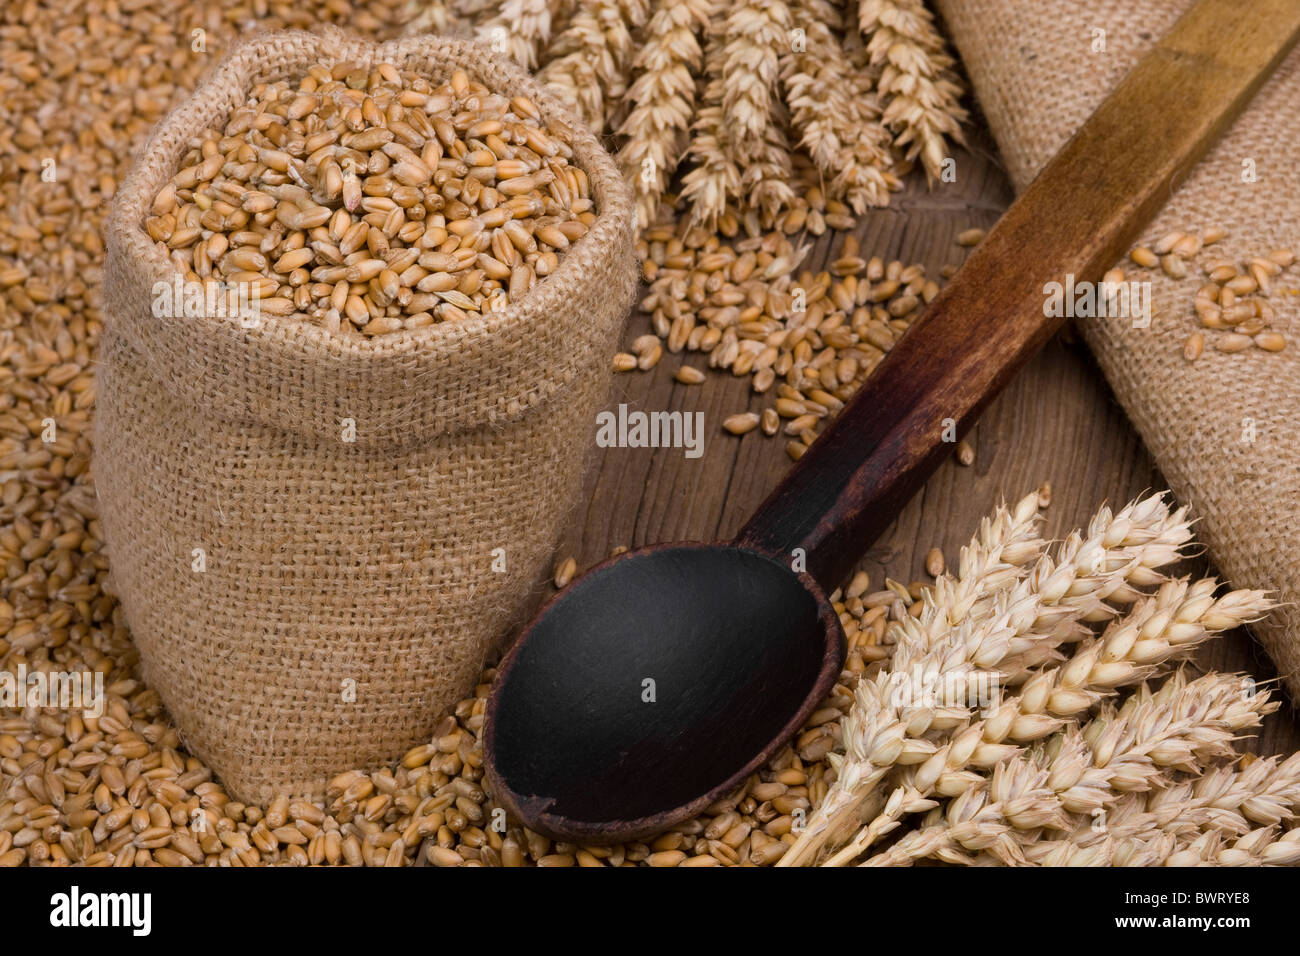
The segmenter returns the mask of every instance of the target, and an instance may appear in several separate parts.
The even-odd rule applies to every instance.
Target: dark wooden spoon
[[[1184,176],[1248,100],[1300,34],[1300,2],[1264,0],[1242,7],[1233,0],[1200,0],[1140,62],[1001,219],[958,274],[731,543],[656,545],[605,561],[575,581],[533,621],[504,659],[488,702],[485,747],[488,781],[495,799],[524,824],[551,837],[594,843],[643,838],[700,812],[760,766],[799,729],[826,694],[842,667],[845,639],[827,596],[953,446],[944,439],[963,432],[992,397],[1063,321],[1044,316],[1046,282],[1095,282],[1124,253]]]

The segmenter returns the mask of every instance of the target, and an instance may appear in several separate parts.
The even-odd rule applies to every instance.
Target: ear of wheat
[[[860,74],[845,52],[837,33],[841,28],[838,8],[827,0],[796,0],[794,6],[796,21],[806,33],[781,56],[781,74],[796,136],[823,178],[829,182],[831,195],[843,196],[857,214],[887,202],[889,191],[899,185],[899,180],[890,175],[889,136],[881,123],[874,92],[863,92],[859,80],[870,81],[869,73]]]
[[[476,38],[496,51],[507,55],[523,66],[531,70],[538,65],[539,54],[550,38],[552,27],[552,9],[548,0],[502,0],[498,14],[479,21],[475,31]]]
[[[1157,593],[1108,627],[1103,637],[1083,642],[1066,664],[1034,671],[1017,696],[1004,701],[968,725],[918,767],[899,768],[891,785],[912,801],[935,795],[955,797],[981,782],[981,774],[1001,762],[1022,755],[1025,747],[1084,715],[1122,687],[1134,685],[1163,671],[1169,663],[1187,657],[1204,639],[1263,615],[1272,605],[1259,591],[1232,592],[1216,600],[1213,595],[1218,585],[1212,578],[1190,584],[1186,579],[1166,582]],[[849,861],[898,825],[904,803],[887,800],[885,810],[863,828],[848,847],[833,859]]]
[[[547,63],[538,73],[538,78],[555,94],[570,105],[591,128],[600,131],[610,125],[618,106],[627,94],[634,47],[633,34],[644,25],[648,12],[647,0],[594,0],[578,10],[563,31],[556,35],[542,57]]]
[[[633,61],[634,78],[626,96],[631,109],[618,131],[623,141],[618,158],[637,195],[640,224],[644,228],[655,221],[660,202],[689,144],[692,120],[695,115],[697,76],[703,66],[701,39],[714,12],[712,0],[671,0],[657,3],[643,33],[641,48]]]
[[[962,851],[989,852],[1002,864],[1026,864],[1025,844],[1038,844],[1042,831],[1080,831],[1114,803],[1118,795],[1173,783],[1175,773],[1202,773],[1211,761],[1233,755],[1232,742],[1241,731],[1257,727],[1262,717],[1277,707],[1266,692],[1242,696],[1240,675],[1212,674],[1189,682],[1181,672],[1172,675],[1156,692],[1143,688],[1119,709],[1105,707],[1084,732],[1073,726],[1047,747],[998,762],[989,775],[959,793],[925,827],[907,834],[894,845],[866,862],[870,865],[905,865],[928,856],[963,863]],[[1126,837],[1150,838],[1149,828],[1130,827]],[[1113,838],[1125,828],[1097,830]],[[1081,843],[1077,832],[1072,842]]]
[[[961,123],[967,116],[958,103],[962,91],[953,71],[954,61],[944,52],[942,39],[934,28],[932,15],[921,0],[859,0],[859,27],[866,40],[870,63],[881,70],[877,86],[885,103],[883,121],[896,131],[894,142],[908,160],[920,159],[931,180],[940,176],[947,153],[946,138],[961,140]]]

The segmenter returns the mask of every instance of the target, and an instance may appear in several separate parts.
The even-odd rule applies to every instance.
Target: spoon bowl
[[[503,662],[488,704],[485,739],[489,784],[507,809],[533,829],[558,838],[606,842],[643,838],[699,811],[734,788],[798,730],[829,691],[843,664],[845,639],[836,615],[816,581],[761,553],[734,545],[674,544],[638,549],[608,560],[574,581],[536,618]]]

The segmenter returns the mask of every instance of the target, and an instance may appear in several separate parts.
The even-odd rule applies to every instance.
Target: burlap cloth
[[[1182,356],[1182,344],[1198,325],[1191,304],[1204,275],[1198,266],[1181,282],[1122,263],[1131,278],[1151,279],[1155,316],[1149,329],[1134,329],[1127,320],[1081,320],[1080,327],[1107,378],[1176,494],[1202,517],[1198,528],[1220,569],[1237,586],[1273,589],[1284,605],[1254,628],[1295,696],[1300,694],[1300,457],[1300,266],[1293,266],[1278,279],[1270,301],[1279,314],[1275,326],[1291,340],[1284,352],[1217,353],[1210,348],[1191,365]],[[1015,187],[1022,190],[1147,49],[1193,2],[1188,0],[937,0]],[[1238,261],[1283,246],[1300,250],[1300,52],[1293,52],[1230,130],[1173,195],[1145,237],[1149,241],[1168,232],[1222,226],[1230,236],[1215,250]],[[1097,29],[1105,31],[1105,52],[1091,51]],[[1245,160],[1253,160],[1256,182],[1242,181]]]
[[[616,342],[636,285],[631,192],[597,141],[521,71],[477,46],[422,36],[376,46],[333,30],[320,35],[293,32],[256,37],[231,53],[189,100],[162,121],[117,195],[107,227],[106,319],[98,381],[94,469],[112,575],[150,686],[159,692],[189,747],[212,767],[238,799],[266,801],[274,792],[319,797],[330,774],[387,763],[429,736],[438,714],[468,694],[494,644],[527,607],[577,490],[598,407],[607,396]],[[303,322],[270,319],[250,330],[227,318],[155,318],[151,312],[153,283],[172,279],[170,261],[143,231],[144,213],[202,127],[219,127],[252,83],[301,74],[310,63],[391,61],[441,81],[459,67],[500,92],[533,98],[549,126],[573,144],[576,161],[588,172],[599,219],[565,255],[558,270],[505,312],[369,340],[339,338]],[[355,442],[344,441],[343,419],[355,421]],[[505,573],[493,569],[496,548],[504,549]]]

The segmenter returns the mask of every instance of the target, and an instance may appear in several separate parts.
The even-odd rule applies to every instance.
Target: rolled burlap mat
[[[1299,268],[1293,266],[1272,281],[1273,326],[1291,341],[1277,354],[1254,348],[1232,355],[1215,350],[1210,332],[1204,353],[1193,363],[1183,357],[1184,344],[1200,325],[1192,304],[1198,287],[1207,280],[1199,263],[1216,256],[1241,262],[1279,247],[1300,248],[1300,49],[1289,56],[1225,136],[1173,194],[1144,239],[1149,245],[1165,234],[1221,227],[1229,234],[1179,280],[1121,262],[1130,279],[1151,280],[1154,317],[1149,328],[1135,328],[1128,319],[1089,319],[1078,322],[1104,373],[1175,493],[1202,518],[1198,528],[1222,572],[1237,586],[1272,589],[1283,605],[1254,629],[1276,663],[1293,696],[1300,695],[1300,375]],[[1135,63],[1194,1],[1182,0],[937,0],[1016,189],[1023,189]]]
[[[635,288],[634,213],[629,189],[598,141],[522,71],[476,45],[421,36],[376,46],[333,29],[320,35],[292,32],[256,37],[233,51],[186,102],[163,119],[118,193],[109,220],[93,464],[111,571],[149,686],[158,691],[189,748],[217,772],[237,799],[262,802],[279,793],[319,798],[330,775],[349,768],[374,768],[429,740],[437,716],[470,693],[486,657],[531,601],[578,488],[597,409],[608,395],[615,346]],[[251,328],[228,317],[153,313],[154,289],[176,276],[166,250],[145,234],[144,216],[201,129],[221,126],[255,83],[300,75],[313,63],[390,63],[443,82],[458,68],[498,92],[532,98],[550,131],[568,141],[589,179],[597,216],[589,232],[564,253],[557,270],[501,312],[373,338],[345,338],[301,320],[268,318]]]

